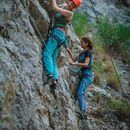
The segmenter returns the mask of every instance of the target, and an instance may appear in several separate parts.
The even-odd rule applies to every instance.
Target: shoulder
[[[86,50],[88,51],[85,51],[84,55],[86,56],[84,57],[90,57],[91,59],[92,55],[92,52],[90,50]]]

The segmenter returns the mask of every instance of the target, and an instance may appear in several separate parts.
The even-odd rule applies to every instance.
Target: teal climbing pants
[[[58,74],[57,59],[59,51],[60,48],[58,47],[62,45],[59,44],[63,44],[65,41],[65,35],[64,30],[63,32],[60,28],[56,28],[54,29],[53,29],[50,37],[47,43],[47,45],[43,53],[43,61],[45,69],[46,75],[51,75],[49,74],[53,75],[54,80],[55,79],[58,79]]]
[[[86,93],[87,89],[89,86],[93,81],[92,79],[87,77],[83,77],[80,82],[77,92],[77,96],[79,103],[81,111],[82,111],[86,112],[87,110],[87,106],[86,97]]]

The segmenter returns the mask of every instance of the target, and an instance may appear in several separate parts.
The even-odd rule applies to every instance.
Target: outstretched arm
[[[80,67],[85,68],[88,66],[90,59],[91,58],[87,57],[86,56],[85,63],[77,63],[70,61],[69,62],[70,64],[75,65]]]
[[[77,59],[73,54],[69,48],[67,48],[67,51],[69,55],[73,62],[77,61]]]
[[[57,5],[56,0],[52,0],[52,6],[53,10],[62,14],[67,20],[71,20],[73,16],[73,12],[62,8]]]

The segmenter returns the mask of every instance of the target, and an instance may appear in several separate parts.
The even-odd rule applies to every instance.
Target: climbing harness
[[[58,43],[57,47],[59,48],[65,43],[61,41],[59,37],[55,35],[51,35],[51,37],[55,39]]]

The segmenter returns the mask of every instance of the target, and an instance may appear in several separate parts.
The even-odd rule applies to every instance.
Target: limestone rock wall
[[[0,129],[3,130],[36,130],[52,130],[50,129],[60,130],[67,129],[72,130],[76,130],[78,129],[76,117],[74,113],[75,110],[74,103],[69,92],[68,93],[68,88],[65,88],[64,81],[61,81],[63,85],[56,90],[57,96],[57,101],[54,97],[50,91],[48,86],[44,86],[43,83],[44,82],[42,78],[44,74],[42,68],[42,55],[40,38],[32,21],[30,18],[32,17],[35,21],[35,22],[43,37],[45,38],[48,28],[48,24],[50,20],[47,12],[40,4],[38,0],[33,0],[29,1],[23,0],[1,0],[0,3]]]
[[[76,103],[73,99],[74,97],[76,87],[78,84],[78,74],[74,73],[76,69],[74,69],[68,65],[67,59],[68,59],[67,53],[65,49],[61,48],[62,51],[58,60],[59,72],[59,85],[56,90],[55,93],[50,89],[48,85],[43,85],[46,79],[42,66],[42,52],[41,48],[42,42],[37,29],[39,30],[43,38],[45,39],[48,29],[52,10],[48,0],[1,0],[0,3],[0,130],[87,130],[86,123],[81,121],[78,117],[76,113],[78,110]],[[112,110],[111,112],[108,108],[107,103],[108,98],[112,98],[111,90],[109,91],[105,90],[103,85],[101,88],[94,85],[92,85],[88,91],[88,123],[91,123],[92,129],[95,130],[107,129],[112,130],[118,130],[120,129],[127,130],[127,127],[125,121],[119,121]],[[70,24],[67,28],[66,33],[70,36],[72,43],[79,42],[79,40],[75,34],[73,28]],[[77,49],[77,55],[81,48],[76,44],[71,45]],[[101,95],[98,102],[95,101],[96,95]],[[90,9],[91,16],[93,14]],[[63,2],[59,0],[58,3]],[[84,5],[87,7],[85,2]],[[105,3],[106,5],[105,1],[101,0]],[[88,6],[91,4],[89,2]]]

